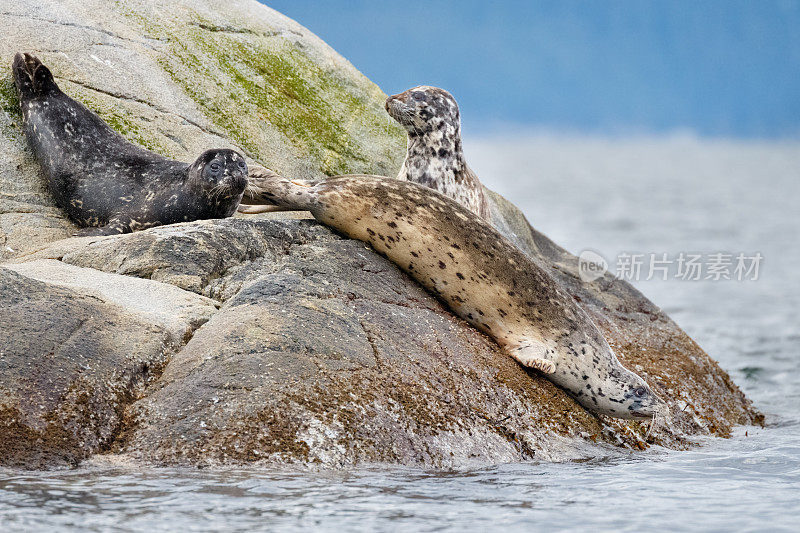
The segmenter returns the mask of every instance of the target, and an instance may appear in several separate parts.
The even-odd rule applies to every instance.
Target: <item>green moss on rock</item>
[[[277,132],[291,153],[308,161],[323,174],[332,175],[359,172],[393,172],[400,165],[405,139],[403,131],[386,116],[382,108],[383,93],[368,80],[342,78],[339,71],[328,72],[300,45],[267,32],[218,24],[198,17],[196,23],[174,27],[155,28],[153,21],[142,21],[134,17],[151,34],[169,36],[170,53],[158,57],[159,64],[209,118],[237,144],[263,163],[271,165],[277,147],[269,137]],[[387,146],[383,153],[376,153],[376,147]]]
[[[140,127],[134,117],[118,108],[114,107],[107,107],[102,105],[90,106],[110,127],[127,139],[149,150],[167,157],[171,157],[169,149],[163,145],[159,136]]]
[[[144,148],[167,157],[173,157],[169,149],[163,144],[163,133],[150,130],[142,126],[142,120],[141,116],[131,112],[124,106],[115,101],[110,101],[106,98],[97,98],[89,91],[80,90],[75,93],[73,97],[95,112],[115,131],[130,141]]]
[[[12,118],[21,118],[21,112],[17,95],[12,78],[10,76],[0,79],[0,108]]]
[[[6,129],[11,128],[14,123],[21,123],[22,117],[19,102],[13,81],[10,76],[0,79],[0,108],[10,121],[0,120],[0,128]]]

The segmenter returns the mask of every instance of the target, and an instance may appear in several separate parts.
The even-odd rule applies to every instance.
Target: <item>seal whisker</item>
[[[670,413],[669,407],[666,403],[662,403],[657,410],[648,427],[645,437],[646,442],[650,437],[653,432],[654,431],[661,427],[665,427]]]

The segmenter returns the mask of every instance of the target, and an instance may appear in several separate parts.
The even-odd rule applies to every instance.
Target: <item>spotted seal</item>
[[[566,390],[585,407],[595,412],[621,418],[651,418],[667,408],[641,377],[624,368],[592,320],[552,278],[487,222],[447,196],[413,182],[383,177],[359,175],[338,177],[316,182],[289,181],[272,172],[251,180],[246,194],[255,202],[290,210],[308,210],[319,221],[352,238],[367,242],[424,286],[458,315],[491,337],[522,365],[540,370],[549,379]]]
[[[130,143],[110,128],[100,117],[61,91],[48,68],[33,55],[16,53],[13,63],[13,73],[23,115],[23,130],[46,176],[49,188],[56,202],[77,225],[86,227],[79,235],[104,235],[124,233],[164,224],[210,218],[223,218],[234,214],[247,182],[247,165],[242,155],[232,149],[207,150],[192,164],[171,160]]]
[[[427,186],[452,198],[486,220],[490,222],[490,210],[488,201],[481,182],[465,161],[462,144],[459,108],[453,96],[443,89],[427,86],[418,86],[388,98],[385,105],[388,114],[405,128],[408,135],[407,154],[402,167],[397,177]]]

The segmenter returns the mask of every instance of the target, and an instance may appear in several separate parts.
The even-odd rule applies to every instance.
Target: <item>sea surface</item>
[[[710,353],[767,416],[767,428],[741,427],[731,439],[708,439],[690,452],[652,448],[646,452],[600,457],[590,462],[505,464],[461,471],[430,471],[402,468],[374,468],[339,472],[301,473],[282,471],[148,469],[98,464],[74,470],[43,472],[0,470],[0,532],[10,531],[334,531],[534,531],[800,531],[800,212],[800,142],[770,143],[701,140],[688,136],[651,139],[599,139],[517,134],[495,139],[466,139],[467,158],[485,183],[521,206],[534,226],[574,253],[590,249],[605,258],[612,272],[626,260],[619,254],[642,255],[641,279],[634,283]],[[729,273],[734,279],[735,257],[760,257],[757,280],[752,271],[742,280],[676,279],[679,254],[701,254],[704,279],[714,254],[732,255]],[[667,280],[648,279],[651,253],[668,264]]]

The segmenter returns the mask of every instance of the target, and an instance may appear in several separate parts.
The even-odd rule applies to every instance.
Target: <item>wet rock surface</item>
[[[159,374],[172,342],[166,330],[142,317],[95,297],[37,281],[6,269],[0,269],[0,437],[0,456],[4,465],[35,468],[54,465],[75,464],[110,445],[119,429],[127,404],[142,392],[153,374]]]
[[[374,462],[441,467],[523,460],[560,460],[644,449],[646,427],[640,423],[596,418],[547,380],[520,367],[488,339],[457,318],[398,269],[362,243],[343,238],[313,221],[286,214],[178,224],[114,237],[67,238],[75,228],[54,208],[19,128],[8,74],[0,84],[0,284],[0,463],[33,468],[73,464],[97,454],[110,454],[146,464],[176,465],[262,464],[337,467]],[[405,136],[382,111],[382,92],[304,27],[254,2],[177,1],[168,9],[153,2],[24,2],[0,2],[0,23],[7,32],[0,46],[0,60],[8,64],[17,48],[36,53],[60,75],[66,91],[98,112],[127,138],[171,157],[188,159],[206,147],[229,146],[243,150],[256,162],[297,178],[355,171],[394,175],[403,160]],[[735,424],[759,423],[760,417],[725,372],[653,304],[625,282],[607,276],[586,284],[577,275],[577,259],[534,230],[512,204],[491,192],[493,215],[499,229],[557,279],[594,318],[626,366],[645,377],[673,408],[670,418],[653,432],[648,442],[675,448],[687,447],[699,435],[727,436]]]

